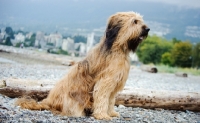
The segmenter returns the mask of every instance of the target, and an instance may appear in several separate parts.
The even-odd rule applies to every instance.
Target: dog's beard
[[[141,42],[141,41],[138,37],[137,39],[133,39],[128,41],[128,49],[131,51],[135,52],[138,46]]]
[[[131,51],[135,52],[138,46],[141,42],[147,38],[149,30],[151,29],[144,27],[143,28],[143,29],[140,35],[136,38],[132,39],[128,41],[128,49]]]

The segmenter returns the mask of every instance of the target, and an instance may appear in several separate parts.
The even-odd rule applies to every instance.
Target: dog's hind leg
[[[61,115],[71,116],[76,117],[80,117],[85,115],[84,110],[84,109],[83,105],[79,105],[81,104],[77,101],[69,97],[67,97],[64,99],[63,106],[63,107]]]

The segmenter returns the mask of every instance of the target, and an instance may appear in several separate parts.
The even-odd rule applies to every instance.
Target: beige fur
[[[77,117],[86,115],[87,111],[91,111],[93,116],[97,119],[105,119],[109,120],[113,117],[120,117],[119,113],[114,110],[115,99],[116,93],[122,90],[128,77],[130,67],[129,56],[129,52],[132,51],[134,52],[139,44],[143,39],[147,37],[149,29],[144,23],[142,17],[138,13],[132,12],[120,12],[113,15],[109,18],[107,28],[104,35],[99,43],[89,52],[84,60],[75,64],[70,70],[68,74],[61,80],[60,80],[50,92],[47,98],[40,102],[36,102],[36,101],[32,99],[28,99],[24,98],[18,99],[16,103],[23,108],[34,110],[41,110],[45,109],[62,114],[68,116],[75,116]]]

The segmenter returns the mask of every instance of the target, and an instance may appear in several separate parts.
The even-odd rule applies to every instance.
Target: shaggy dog
[[[129,52],[132,51],[134,52],[139,44],[146,38],[150,29],[144,24],[142,16],[140,14],[133,12],[120,12],[113,15],[109,18],[106,30],[104,35],[99,43],[89,52],[84,60],[77,63],[72,67],[67,75],[55,85],[55,86],[50,92],[47,98],[40,102],[36,102],[36,101],[32,99],[28,99],[24,98],[18,99],[16,103],[23,108],[34,110],[50,110],[57,113],[68,116],[72,116],[76,117],[88,115],[86,114],[91,111],[93,116],[97,119],[104,119],[109,120],[113,117],[119,117],[119,113],[114,110],[115,99],[116,93],[122,90],[128,77],[130,67],[129,56]]]

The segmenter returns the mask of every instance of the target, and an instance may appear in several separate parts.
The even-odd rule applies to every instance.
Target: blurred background
[[[98,43],[101,37],[104,33],[108,17],[113,14],[120,11],[133,11],[142,14],[146,24],[151,28],[149,37],[139,47],[136,54],[131,54],[132,63],[138,65],[143,64],[148,64],[161,65],[163,70],[166,68],[162,66],[170,67],[189,68],[198,69],[200,66],[200,0],[139,0],[63,0],[0,0],[0,44],[5,45],[24,48],[34,48],[56,54],[63,54],[80,57],[85,56],[91,47]]]

